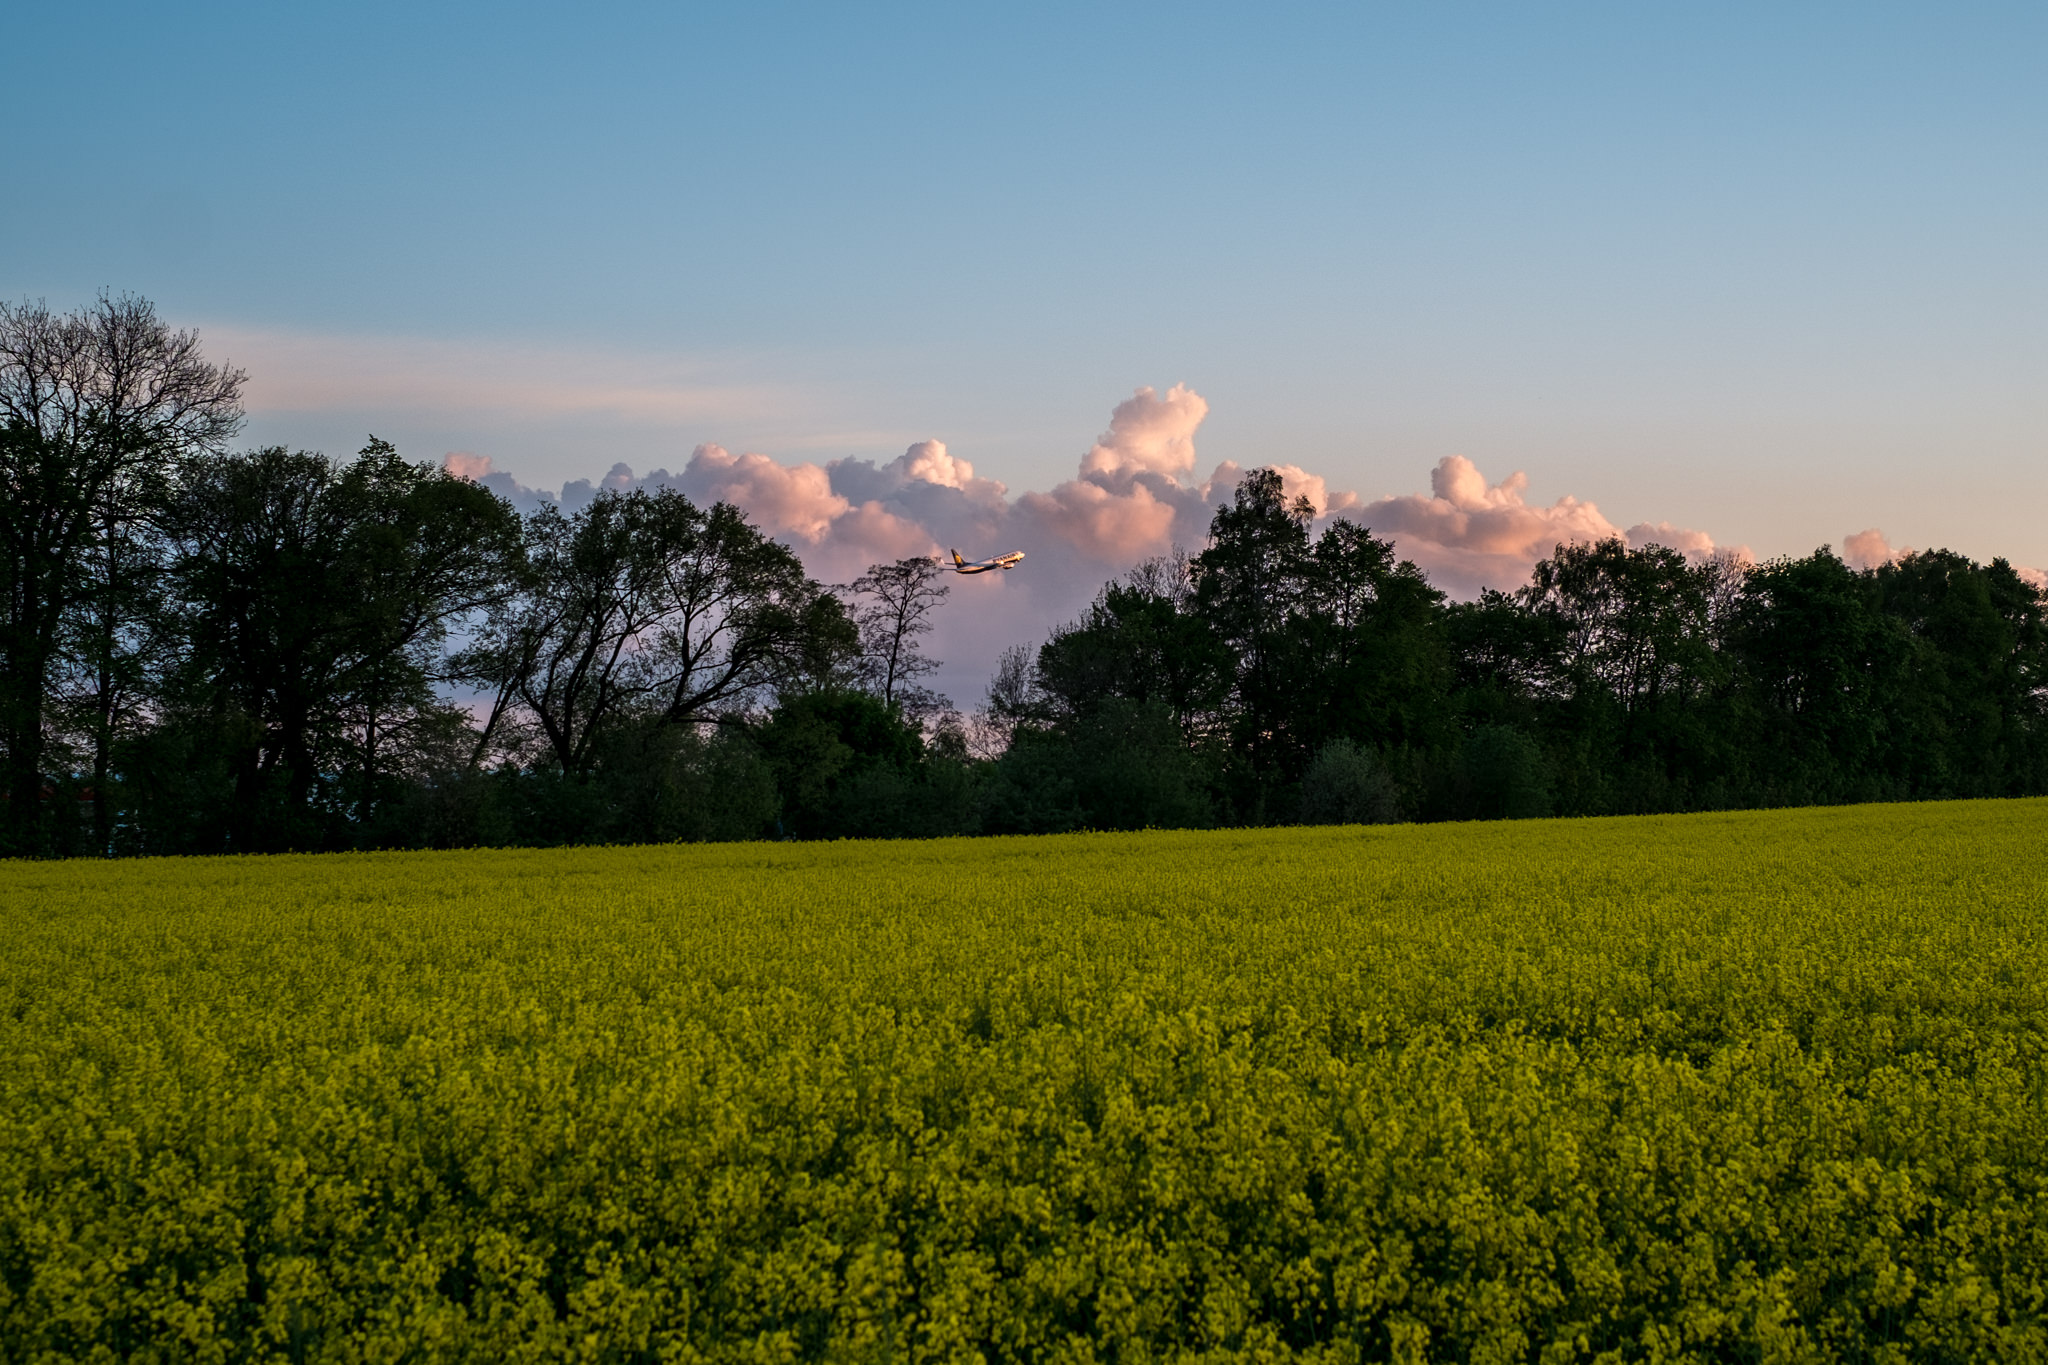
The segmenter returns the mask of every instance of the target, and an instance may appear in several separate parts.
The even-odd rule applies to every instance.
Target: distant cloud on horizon
[[[1905,546],[1894,548],[1879,528],[1871,528],[1844,537],[1842,544],[1844,562],[1857,570],[1872,570],[1906,557],[1916,552],[1913,547]]]
[[[1873,570],[1905,559],[1918,552],[1913,546],[1894,547],[1880,529],[1874,527],[1844,537],[1842,542],[1843,560],[1852,568],[1859,570]],[[2012,565],[2013,570],[2020,579],[2039,591],[2048,592],[2048,571],[2023,565]]]
[[[1208,414],[1208,402],[1183,384],[1161,392],[1144,386],[1114,408],[1108,427],[1081,457],[1076,476],[1042,492],[1012,493],[935,439],[920,441],[885,463],[856,458],[794,463],[701,443],[679,472],[659,467],[641,476],[620,462],[599,479],[573,480],[554,493],[526,486],[477,452],[449,452],[445,465],[531,511],[550,501],[573,513],[606,489],[673,487],[697,501],[730,501],[800,554],[813,574],[826,581],[847,582],[873,562],[958,548],[971,557],[1022,549],[1028,561],[1014,572],[958,580],[933,640],[933,654],[950,662],[939,682],[957,702],[971,705],[1002,647],[1039,642],[1053,626],[1074,619],[1103,583],[1152,555],[1204,545],[1215,509],[1228,501],[1246,471],[1227,460],[1195,483],[1197,431]],[[1720,549],[1708,534],[1663,522],[1617,527],[1592,502],[1566,496],[1545,507],[1526,501],[1527,475],[1518,471],[1491,485],[1469,458],[1447,455],[1430,474],[1430,495],[1387,496],[1368,502],[1294,463],[1274,462],[1288,494],[1308,497],[1323,524],[1340,515],[1369,526],[1454,596],[1471,597],[1484,587],[1515,588],[1561,542],[1625,538],[1631,545],[1664,544],[1699,559]],[[1727,551],[1747,559],[1747,546]]]

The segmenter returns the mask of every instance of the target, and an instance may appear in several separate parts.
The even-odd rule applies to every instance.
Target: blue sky
[[[1183,383],[1206,399],[1200,462],[1292,463],[1366,499],[1422,493],[1445,456],[1467,456],[1491,480],[1525,469],[1531,503],[1590,498],[1616,525],[1667,520],[1764,555],[1802,551],[1876,525],[1894,542],[2048,564],[2048,11],[2039,5],[482,6],[36,6],[10,19],[8,208],[0,217],[0,293],[74,307],[102,288],[140,292],[252,371],[250,439],[349,451],[372,429],[422,458],[474,451],[533,485],[683,463],[699,441],[796,462],[891,458],[932,437],[1015,493],[1063,481],[1135,388]]]

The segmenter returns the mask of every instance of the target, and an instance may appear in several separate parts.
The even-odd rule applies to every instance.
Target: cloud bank
[[[1869,528],[1844,537],[1842,544],[1844,562],[1857,570],[1871,570],[1900,561],[1916,553],[1916,548],[1909,546],[1893,547],[1880,528]],[[2048,591],[2048,570],[2013,564],[2013,570],[2022,581],[2039,591]]]
[[[1028,561],[1015,572],[956,579],[932,643],[934,655],[949,662],[938,681],[959,703],[975,701],[1002,647],[1039,641],[1053,625],[1073,619],[1101,585],[1151,555],[1203,546],[1216,507],[1228,503],[1245,470],[1226,460],[1197,480],[1196,433],[1209,412],[1206,400],[1182,384],[1164,392],[1142,387],[1113,409],[1108,427],[1080,458],[1075,477],[1046,490],[1014,494],[937,440],[920,441],[886,464],[854,458],[787,464],[768,455],[699,444],[679,471],[656,469],[642,476],[620,463],[599,480],[577,480],[552,493],[526,487],[481,454],[452,451],[446,465],[529,510],[550,501],[573,513],[605,488],[674,487],[697,501],[730,501],[801,555],[814,575],[845,583],[873,562],[958,548],[970,558],[1023,549]],[[1365,499],[1296,464],[1275,461],[1288,494],[1309,498],[1320,523],[1346,516],[1390,539],[1439,586],[1458,596],[1519,586],[1558,543],[1622,537],[1634,546],[1659,543],[1700,558],[1719,549],[1708,534],[1662,522],[1619,527],[1590,502],[1567,496],[1545,506],[1527,501],[1528,476],[1518,471],[1492,484],[1471,460],[1449,455],[1430,473],[1430,493]]]

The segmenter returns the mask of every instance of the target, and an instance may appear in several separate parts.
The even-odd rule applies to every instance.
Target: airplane
[[[966,561],[955,548],[951,552],[954,572],[962,574],[977,574],[995,569],[1008,570],[1013,568],[1026,557],[1023,551],[1012,552],[982,561]]]

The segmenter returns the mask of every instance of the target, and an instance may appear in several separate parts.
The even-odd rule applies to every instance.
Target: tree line
[[[1935,550],[1859,571],[1825,550],[1755,566],[1618,542],[1560,545],[1521,589],[1455,603],[1367,529],[1287,497],[1277,472],[1255,470],[1216,513],[1206,547],[1150,560],[1102,589],[1078,620],[1006,652],[981,707],[962,716],[923,684],[937,666],[921,648],[948,588],[932,559],[880,563],[847,585],[823,585],[733,506],[698,507],[674,489],[607,492],[571,515],[551,506],[525,518],[489,491],[373,439],[348,461],[280,447],[234,452],[244,374],[211,363],[143,299],[105,297],[75,314],[0,303],[0,563],[7,603],[0,629],[0,852],[20,857],[790,837],[893,836],[1606,814],[2048,791],[2048,603],[2012,566]]]

